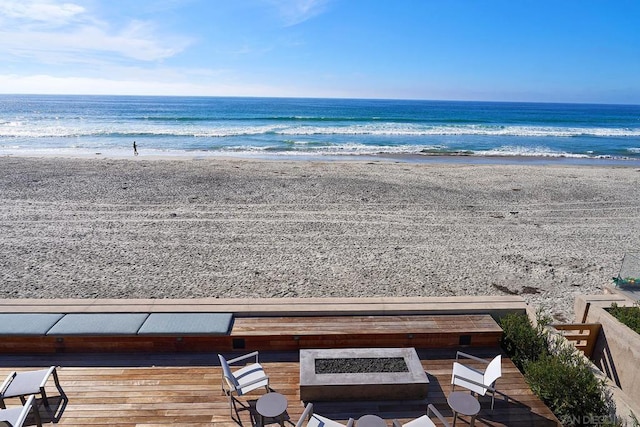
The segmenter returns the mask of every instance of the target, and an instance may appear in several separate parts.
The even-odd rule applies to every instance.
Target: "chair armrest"
[[[35,397],[34,395],[30,395],[25,404],[20,414],[18,419],[16,421],[16,425],[18,426],[22,426],[27,418],[32,409],[33,408],[37,412],[37,408],[32,407],[34,406]]]
[[[51,366],[41,382],[39,386],[41,388],[45,387],[46,384],[49,378],[56,370],[56,366]]]
[[[259,352],[257,351],[250,353],[227,361],[228,364],[230,364],[247,359],[255,356],[256,360],[256,363],[258,363],[258,356]]]
[[[460,356],[473,360],[487,364],[491,363],[488,360],[471,355],[460,351],[457,351],[456,356],[456,361],[458,360],[459,356]]]
[[[495,392],[496,391],[494,387],[480,383],[464,377],[457,375],[453,374],[453,379],[452,381],[456,379],[459,379],[464,381],[475,385],[486,389],[490,391]]]
[[[395,427],[402,427],[402,424],[396,419],[395,418],[392,422],[392,426]]]
[[[346,427],[353,427],[355,422],[356,421],[352,418],[349,418],[348,423],[347,421]]]
[[[0,396],[4,396],[4,394],[11,383],[17,374],[15,371],[11,373],[10,373],[2,384],[0,388]]]
[[[430,412],[434,412],[432,413],[442,422],[445,427],[450,427],[450,425],[445,419],[442,415],[433,405],[434,404],[429,404],[427,407],[427,416],[430,416]]]
[[[313,413],[313,405],[312,403],[308,403],[305,408],[297,423],[296,422],[296,427],[302,427],[304,423],[305,420],[309,418]]]

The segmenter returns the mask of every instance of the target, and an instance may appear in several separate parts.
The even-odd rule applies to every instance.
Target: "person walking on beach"
[[[134,155],[136,156],[138,155],[137,146],[135,141],[133,141],[133,145]]]

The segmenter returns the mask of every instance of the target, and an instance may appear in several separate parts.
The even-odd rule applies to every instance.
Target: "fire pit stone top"
[[[301,398],[306,401],[343,399],[358,400],[377,400],[407,398],[422,398],[426,397],[429,380],[414,348],[349,348],[345,349],[305,349],[300,351],[300,388]],[[373,359],[403,359],[407,369],[399,372],[360,372],[316,373],[316,360],[337,360],[348,359],[352,362],[356,359],[361,359],[369,361]]]

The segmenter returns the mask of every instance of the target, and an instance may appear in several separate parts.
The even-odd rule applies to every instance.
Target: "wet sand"
[[[624,253],[640,247],[640,168],[612,166],[417,163],[362,161],[333,162],[230,159],[117,159],[26,158],[0,157],[0,298],[142,298],[382,296],[425,296],[517,294],[561,320],[572,320],[574,295],[581,293],[599,293],[618,271]]]

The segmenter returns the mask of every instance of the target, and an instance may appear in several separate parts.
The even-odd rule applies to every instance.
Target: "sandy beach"
[[[517,294],[561,320],[572,320],[574,296],[580,293],[599,293],[617,272],[624,253],[640,248],[640,170],[636,167],[555,165],[551,166],[434,164],[366,161],[327,162],[230,159],[131,160],[117,159],[26,158],[0,157],[0,298],[150,298],[380,296],[427,296]]]

